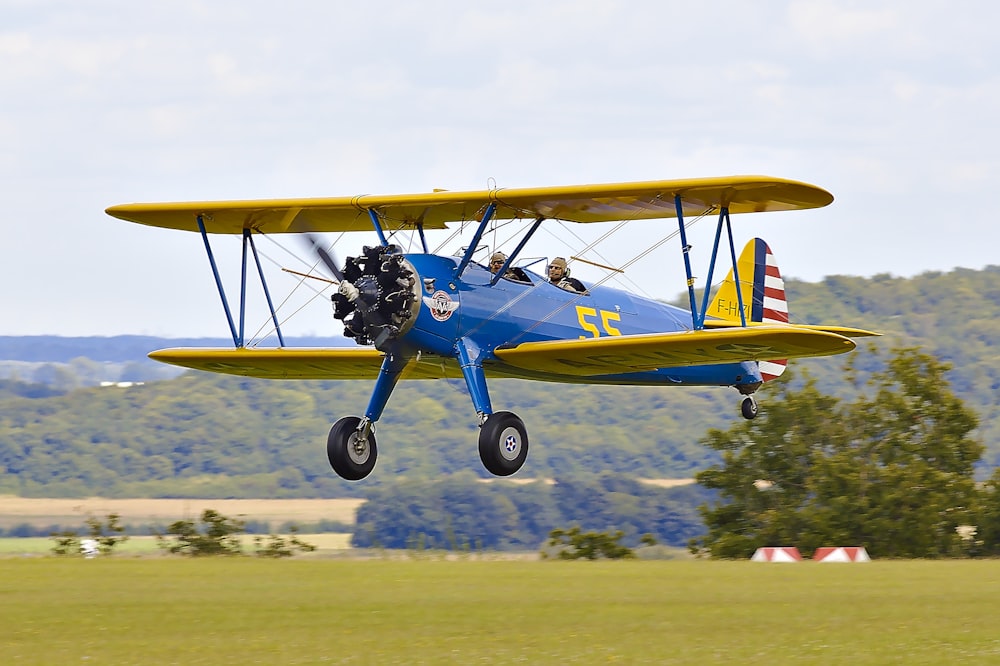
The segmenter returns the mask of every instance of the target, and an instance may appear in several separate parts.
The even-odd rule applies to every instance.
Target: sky
[[[229,329],[199,235],[132,224],[106,216],[103,209],[118,203],[338,196],[621,182],[755,173],[818,184],[836,196],[833,205],[819,210],[733,216],[737,244],[759,235],[769,242],[785,277],[817,282],[830,275],[901,276],[998,264],[1000,234],[988,208],[1000,162],[1000,4],[991,1],[845,0],[672,1],[552,0],[381,2],[218,0],[123,1],[0,0],[0,180],[5,212],[0,223],[0,335],[84,335],[228,336]],[[309,270],[310,254],[299,237],[259,243],[286,336],[336,334],[328,300],[279,268]],[[686,289],[678,240],[672,240],[629,267],[625,286],[649,297],[674,299]],[[600,247],[602,259],[622,266],[677,227],[672,221],[625,226]],[[525,248],[530,256],[568,256],[608,228],[552,224]],[[231,300],[239,290],[239,243],[231,238],[212,238]],[[694,275],[707,273],[713,223],[692,228]],[[335,250],[341,258],[373,240],[349,236]],[[605,276],[598,269],[576,263],[574,276],[592,282]],[[253,300],[248,332],[267,318]]]

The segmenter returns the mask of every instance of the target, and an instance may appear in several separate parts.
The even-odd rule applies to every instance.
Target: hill
[[[0,381],[0,492],[30,496],[235,497],[338,497],[356,495],[397,477],[426,478],[468,469],[485,478],[478,456],[473,409],[462,381],[408,382],[398,387],[378,427],[379,463],[373,476],[359,483],[343,482],[328,469],[323,452],[328,425],[341,416],[365,411],[371,382],[280,382],[189,373],[162,380],[147,374],[146,351],[177,344],[223,344],[227,341],[180,341],[127,336],[101,339],[0,339],[0,356],[8,363],[33,363],[56,369],[28,381]],[[714,454],[697,444],[709,427],[725,428],[738,414],[738,395],[730,390],[579,386],[506,380],[491,382],[493,404],[517,412],[528,425],[532,448],[523,476],[554,478],[612,472],[642,477],[685,478],[715,461]],[[817,284],[786,280],[793,321],[834,323],[878,329],[886,334],[872,343],[881,348],[918,345],[954,366],[948,376],[956,393],[981,415],[980,435],[987,448],[982,472],[1000,463],[1000,323],[1000,266],[977,271],[961,269],[946,273],[929,273],[909,279],[879,276],[870,279],[832,276]],[[841,358],[800,361],[792,367],[819,377],[822,390],[846,396],[856,389],[843,378]],[[133,385],[100,387],[89,372],[111,364],[132,364]],[[859,371],[873,370],[879,358],[862,350],[853,357]],[[761,408],[767,410],[767,388],[760,394]]]

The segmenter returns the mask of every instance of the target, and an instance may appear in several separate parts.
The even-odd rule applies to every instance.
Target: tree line
[[[355,497],[396,476],[432,478],[465,470],[484,476],[475,446],[477,434],[470,400],[461,380],[405,382],[395,392],[379,425],[380,462],[374,474],[360,483],[341,482],[327,469],[323,450],[329,425],[341,416],[365,411],[371,382],[288,382],[246,379],[194,373],[129,388],[79,388],[11,379],[0,380],[0,494],[70,497],[104,494],[114,497]],[[492,381],[493,402],[519,413],[528,425],[533,449],[523,474],[545,478],[585,476],[601,471],[648,477],[684,478],[719,462],[719,452],[698,443],[708,425],[723,429],[738,420],[737,397],[727,390],[557,385],[513,380]],[[816,284],[786,279],[792,320],[808,323],[833,322],[882,330],[879,348],[918,346],[950,366],[946,374],[956,394],[979,416],[978,433],[985,449],[976,469],[981,481],[1000,463],[1000,352],[1000,266],[977,271],[960,270],[911,278],[831,276]],[[130,336],[75,342],[63,338],[0,339],[0,356],[65,357],[84,351],[117,363],[139,362],[147,350],[177,341]],[[810,371],[818,389],[844,399],[856,390],[842,374],[840,358],[795,361],[792,368]],[[872,370],[876,361],[864,352],[854,354],[859,371]],[[431,430],[445,455],[429,454],[423,443]]]
[[[436,480],[401,480],[372,489],[358,511],[351,542],[353,546],[367,548],[430,548],[456,550],[536,550],[554,529],[569,526],[596,532],[621,531],[624,545],[636,545],[647,532],[660,543],[681,547],[703,531],[703,525],[695,507],[710,496],[695,485],[673,488],[657,487],[620,474],[604,473],[592,477],[516,484],[502,481],[484,482],[467,471]]]
[[[192,373],[174,379],[129,387],[93,388],[40,397],[0,396],[0,494],[41,497],[186,497],[285,498],[361,496],[369,489],[401,476],[431,479],[465,470],[486,478],[478,453],[475,414],[464,386],[447,380],[407,382],[398,387],[378,427],[379,464],[370,478],[354,483],[341,480],[329,468],[325,453],[326,435],[333,421],[346,414],[364,413],[371,382],[284,382]],[[513,406],[529,424],[533,449],[523,475],[549,478],[587,476],[602,471],[661,478],[688,478],[715,458],[697,443],[705,416],[735,418],[734,404],[718,407],[728,396],[719,390],[697,389],[692,391],[626,387],[557,386],[517,380],[499,380],[490,384],[494,403]],[[428,450],[425,440],[432,431],[436,446]]]

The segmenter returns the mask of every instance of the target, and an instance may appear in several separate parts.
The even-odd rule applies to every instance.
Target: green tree
[[[155,534],[160,548],[172,554],[178,554],[187,556],[238,555],[242,553],[241,543],[238,535],[244,532],[244,521],[229,518],[212,509],[205,509],[200,516],[201,526],[190,520],[175,521],[167,529],[166,534]]]
[[[52,554],[59,556],[79,555],[81,551],[80,537],[76,531],[66,530],[64,531],[51,533],[50,538],[56,541],[52,548]]]
[[[88,527],[89,536],[97,542],[100,553],[104,555],[111,554],[116,547],[130,538],[124,534],[125,528],[120,522],[120,514],[112,513],[106,517],[105,523],[90,515],[85,521]]]
[[[103,555],[110,555],[116,547],[130,538],[124,534],[125,528],[120,522],[120,515],[116,513],[110,513],[103,522],[99,519],[89,515],[85,521],[87,528],[87,536],[96,542],[98,550]],[[52,549],[53,554],[61,556],[72,555],[79,555],[81,552],[82,540],[77,530],[66,530],[49,534],[55,543]]]
[[[962,542],[955,528],[973,522],[976,491],[972,472],[984,449],[971,435],[978,418],[951,391],[945,374],[950,367],[916,348],[898,348],[849,403],[820,392],[811,376],[799,387],[793,381],[782,381],[757,420],[740,422],[727,431],[711,430],[703,443],[722,453],[722,463],[697,474],[698,483],[719,493],[721,502],[700,508],[709,534],[690,542],[691,550],[725,558],[746,557],[760,546],[795,545],[806,552],[825,545],[862,545],[875,555],[883,557],[940,557],[962,553]],[[849,378],[855,378],[855,370],[848,364],[842,369]]]
[[[280,559],[293,556],[295,551],[308,552],[316,551],[317,547],[298,538],[298,526],[292,525],[289,529],[291,535],[287,538],[274,534],[268,535],[266,539],[261,536],[254,536],[255,553],[256,557]]]
[[[624,533],[619,530],[613,533],[590,531],[584,533],[578,525],[566,530],[558,528],[550,532],[549,539],[542,551],[542,558],[550,557],[550,552],[554,551],[557,558],[566,560],[577,559],[595,560],[600,559],[631,559],[636,557],[633,550],[621,544]]]
[[[988,555],[993,556],[1000,555],[1000,468],[997,468],[989,480],[984,483],[980,493],[980,500],[977,508],[976,519],[973,526],[975,533],[968,536],[965,544],[972,555]]]

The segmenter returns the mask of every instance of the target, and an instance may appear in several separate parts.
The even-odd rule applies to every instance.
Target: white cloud
[[[902,23],[898,10],[882,8],[872,8],[872,3],[861,3],[839,2],[835,0],[800,0],[789,3],[788,12],[789,24],[803,46],[820,55],[828,56],[851,48],[865,50],[865,45],[873,40],[890,36]]]
[[[926,270],[994,263],[996,232],[979,217],[951,215],[957,207],[977,207],[998,169],[1000,93],[1000,48],[992,37],[1000,5],[970,1],[961,12],[939,2],[769,1],[512,2],[488,5],[442,0],[413,4],[295,2],[278,5],[261,0],[153,3],[5,2],[0,39],[0,176],[8,186],[8,220],[0,260],[0,284],[19,284],[0,332],[128,332],[225,333],[199,238],[128,225],[103,215],[103,207],[124,201],[343,195],[486,187],[491,176],[503,187],[761,173],[812,181],[831,190],[838,200],[828,210],[740,221],[740,232],[765,234],[790,274],[812,280],[836,272],[913,274]],[[634,274],[658,296],[673,297],[683,289],[673,252],[667,248]],[[68,306],[68,283],[86,293],[92,307]],[[53,280],[26,284],[19,278],[42,264]],[[948,219],[949,243],[937,242],[941,220]],[[622,254],[645,238],[631,235]]]

